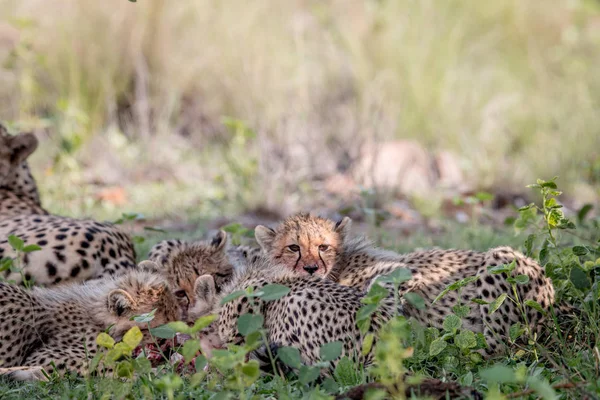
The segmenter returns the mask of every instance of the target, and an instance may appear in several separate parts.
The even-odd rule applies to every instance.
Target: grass
[[[259,205],[288,212],[303,207],[319,194],[318,180],[348,168],[356,158],[362,142],[413,138],[432,150],[455,151],[470,184],[478,189],[519,189],[536,177],[560,174],[574,198],[597,201],[600,163],[591,149],[598,148],[597,106],[600,99],[597,46],[600,9],[596,0],[506,1],[483,4],[477,0],[436,2],[354,0],[342,2],[291,1],[281,2],[261,0],[241,5],[230,0],[218,2],[183,0],[173,4],[163,1],[132,3],[124,0],[92,1],[67,0],[55,5],[34,0],[7,0],[0,3],[1,47],[0,119],[12,121],[14,127],[50,130],[37,166],[46,171],[42,190],[48,194],[71,183],[97,195],[96,183],[127,186],[128,203],[139,212],[153,211],[157,202],[181,213],[212,201],[247,210]],[[83,214],[99,209],[65,195],[58,198],[65,208]],[[55,157],[61,170],[47,161]]]
[[[51,3],[37,0],[5,0],[0,3],[0,118],[16,129],[37,129],[43,144],[31,161],[47,208],[57,214],[116,221],[123,213],[142,213],[148,221],[124,224],[138,235],[136,246],[141,260],[154,242],[167,237],[200,238],[209,228],[208,220],[263,208],[283,213],[323,206],[339,210],[349,199],[326,194],[322,182],[340,172],[358,179],[353,168],[364,144],[399,139],[415,139],[430,151],[449,150],[455,152],[472,188],[492,191],[519,191],[537,176],[561,175],[560,184],[576,203],[597,203],[600,185],[600,160],[594,150],[600,146],[597,111],[600,100],[599,60],[600,6],[596,0],[580,0],[483,2],[474,0],[433,1],[385,0],[250,2],[192,0],[147,2],[72,0]],[[547,387],[571,379],[582,385],[557,392],[561,399],[598,398],[598,245],[598,219],[577,220],[578,230],[561,230],[556,243],[547,234],[547,219],[532,218],[535,225],[516,233],[512,227],[457,223],[437,218],[439,193],[414,201],[438,226],[438,234],[422,227],[409,235],[373,224],[366,230],[386,247],[404,252],[420,247],[487,249],[499,245],[517,246],[540,260],[555,283],[558,295],[586,309],[570,335],[553,334],[554,348],[542,339],[493,362],[474,362],[469,351],[457,349],[455,331],[443,353],[433,356],[429,352],[435,331],[402,339],[416,350],[414,358],[405,360],[409,370],[473,386],[497,400],[495,378],[505,394],[538,390],[521,398],[554,398]],[[0,398],[223,398],[223,377],[213,374],[196,382],[178,378],[168,369],[134,380],[68,378],[39,384],[14,384],[0,380]],[[261,376],[255,383],[231,391],[233,397],[317,398],[327,390],[295,381]],[[192,228],[161,233],[139,229],[144,225],[164,227],[168,221],[183,222]],[[341,372],[328,390],[365,382],[364,378]],[[382,355],[378,380],[398,366]],[[402,354],[399,328],[389,354]]]
[[[517,234],[512,226],[498,227],[475,225],[468,227],[448,221],[444,235],[417,234],[404,239],[381,235],[387,247],[400,251],[410,251],[417,247],[437,246],[484,250],[497,245],[511,245],[540,259],[556,287],[558,299],[568,300],[585,311],[567,326],[557,325],[558,331],[538,337],[533,336],[523,345],[514,345],[506,355],[488,361],[482,360],[468,342],[476,338],[460,327],[460,317],[453,315],[445,333],[431,328],[424,330],[413,325],[406,326],[404,321],[391,324],[388,335],[379,342],[383,350],[377,353],[377,367],[368,374],[356,373],[356,366],[339,367],[333,377],[318,384],[305,382],[303,376],[286,378],[254,375],[251,364],[235,364],[233,355],[245,350],[232,350],[213,363],[222,373],[212,372],[180,377],[169,365],[155,372],[136,369],[138,379],[82,378],[75,377],[53,378],[49,383],[16,383],[0,380],[0,397],[4,399],[35,398],[160,398],[164,399],[203,398],[325,398],[372,379],[391,384],[407,371],[473,387],[486,395],[486,399],[524,398],[565,399],[593,398],[599,395],[598,367],[600,360],[597,343],[600,331],[599,321],[597,274],[599,267],[598,229],[600,220],[579,215],[576,229],[558,224],[540,214],[533,215],[522,209],[515,222]],[[205,231],[201,228],[198,232],[176,233],[145,232],[145,241],[138,241],[136,248],[142,256],[152,244],[165,237],[197,238]],[[443,333],[447,345],[438,353],[432,349]],[[546,205],[551,206],[550,199],[556,194],[551,187],[545,195]],[[221,368],[225,360],[237,373]],[[549,213],[560,208],[546,208]]]

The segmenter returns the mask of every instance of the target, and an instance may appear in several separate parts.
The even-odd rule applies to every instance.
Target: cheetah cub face
[[[154,319],[149,323],[152,328],[173,321],[179,320],[181,315],[175,298],[163,276],[142,270],[132,272],[119,280],[117,287],[109,292],[106,301],[107,311],[116,319],[110,331],[118,338],[132,327],[139,324],[131,320],[132,317],[147,313],[155,309]]]
[[[342,252],[343,244],[351,226],[351,220],[347,216],[338,222],[304,213],[300,213],[289,217],[274,229],[259,225],[255,229],[255,236],[264,253],[275,263],[283,265],[293,271],[303,275],[327,276],[334,266]]]
[[[183,321],[194,322],[196,318],[192,318],[188,310],[196,304],[198,292],[197,283],[200,276],[207,275],[213,278],[213,290],[218,291],[233,275],[233,266],[226,253],[227,233],[221,230],[211,241],[207,241],[190,243],[174,251],[161,266],[152,261],[145,261],[140,264],[141,267],[160,272],[165,276],[177,301]]]
[[[0,186],[6,185],[12,177],[12,172],[32,154],[36,149],[38,145],[38,140],[32,133],[25,133],[14,136],[10,135],[4,126],[0,125]]]

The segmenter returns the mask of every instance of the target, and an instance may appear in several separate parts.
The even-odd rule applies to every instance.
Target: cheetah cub
[[[71,371],[86,375],[90,359],[98,350],[96,336],[110,327],[109,334],[118,341],[129,328],[138,325],[144,333],[145,339],[149,339],[146,323],[139,324],[129,319],[134,316],[156,310],[154,319],[150,323],[151,328],[180,318],[176,301],[162,276],[143,270],[133,270],[125,274],[84,283],[65,285],[53,288],[35,288],[30,291],[15,285],[0,282],[0,371],[18,380],[31,380],[44,379],[42,369],[50,372],[54,370],[53,363],[60,374]]]
[[[298,348],[304,363],[313,364],[320,360],[319,348],[323,345],[337,340],[343,343],[343,354],[364,365],[368,365],[372,362],[373,354],[361,355],[361,346],[363,337],[356,323],[356,313],[363,305],[361,301],[363,293],[353,288],[339,285],[334,282],[313,276],[302,275],[273,264],[266,257],[259,257],[236,272],[230,283],[225,286],[219,295],[215,290],[213,276],[205,275],[198,278],[196,285],[200,293],[190,315],[195,318],[212,313],[217,314],[218,318],[208,332],[216,332],[222,344],[240,344],[244,338],[237,330],[237,320],[242,314],[259,312],[264,317],[268,340],[275,348],[281,346],[290,346]],[[279,284],[289,288],[290,292],[282,298],[272,301],[263,301],[257,298],[250,299],[244,296],[221,305],[222,300],[231,293],[252,288],[256,292],[268,284]],[[369,333],[376,333],[384,323],[391,319],[395,314],[394,302],[390,299],[386,299],[378,311],[372,315]]]
[[[419,310],[406,303],[404,313],[427,325],[441,328],[445,317],[452,312],[452,307],[461,302],[470,306],[471,310],[465,322],[466,328],[483,333],[488,343],[488,355],[500,350],[501,341],[508,336],[510,326],[517,322],[523,322],[521,314],[513,302],[505,301],[502,306],[493,316],[489,315],[489,306],[472,304],[471,299],[479,299],[489,303],[504,293],[511,293],[506,274],[494,275],[487,268],[515,262],[515,273],[529,276],[529,283],[517,287],[520,301],[535,300],[547,310],[554,303],[554,288],[541,267],[535,261],[508,247],[495,248],[485,252],[462,250],[432,250],[401,254],[377,248],[367,239],[349,236],[351,220],[347,217],[337,223],[327,219],[306,214],[297,214],[287,218],[275,229],[258,226],[255,231],[257,240],[265,254],[274,262],[280,263],[289,270],[299,271],[300,273],[321,275],[342,285],[365,291],[377,276],[387,274],[399,268],[411,270],[412,279],[400,286],[400,293],[414,292],[423,297],[427,306],[425,310]],[[460,299],[457,292],[451,292],[435,303],[432,302],[450,283],[472,276],[479,276],[478,280],[463,288]],[[527,316],[528,322],[536,331],[540,331],[544,317],[541,312],[528,307]]]
[[[6,270],[2,279],[19,284],[25,279],[45,286],[72,281],[78,281],[121,273],[130,268],[135,267],[135,252],[130,237],[115,226],[90,220],[81,220],[51,215],[42,207],[36,183],[29,170],[27,159],[37,148],[39,142],[32,133],[24,133],[14,136],[10,135],[5,127],[0,124],[0,258],[17,256],[8,242],[9,235],[14,235],[24,240],[26,245],[39,245],[42,250],[21,255],[20,264],[23,268],[22,272]]]
[[[187,312],[195,305],[198,295],[203,289],[197,287],[197,280],[200,276],[207,275],[213,277],[214,289],[217,293],[232,278],[234,271],[234,266],[229,257],[227,249],[227,233],[220,230],[210,241],[185,242],[178,240],[171,240],[160,242],[149,251],[149,260],[141,262],[140,266],[163,274],[168,282],[179,305],[183,321],[194,322],[195,318]]]

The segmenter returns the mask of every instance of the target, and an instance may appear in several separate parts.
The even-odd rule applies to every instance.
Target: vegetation
[[[319,190],[313,182],[348,167],[364,141],[413,138],[430,148],[455,151],[469,179],[477,188],[519,190],[537,177],[559,175],[571,195],[588,202],[597,199],[600,161],[594,149],[600,146],[596,113],[600,100],[599,57],[598,53],[600,6],[596,0],[517,1],[483,2],[475,0],[433,1],[350,0],[341,2],[260,0],[251,2],[194,0],[129,2],[124,0],[40,2],[35,0],[4,0],[0,5],[0,117],[13,123],[14,129],[49,128],[50,135],[37,158],[36,170],[44,170],[43,195],[53,202],[51,209],[76,214],[113,215],[123,204],[150,217],[156,215],[156,203],[169,213],[203,216],[262,206],[284,211],[306,207]],[[125,187],[127,202],[99,201],[97,184]]]
[[[436,196],[410,199],[424,217],[423,228],[407,234],[384,228],[391,215],[381,204],[382,193],[365,190],[351,200],[353,211],[368,223],[369,234],[385,247],[404,253],[422,247],[486,249],[509,244],[541,262],[556,288],[558,297],[583,311],[571,321],[555,320],[555,331],[540,338],[518,323],[511,328],[512,350],[500,359],[484,361],[476,350],[484,346],[479,336],[463,328],[464,305],[447,318],[443,330],[419,327],[399,316],[380,335],[375,366],[367,371],[343,359],[329,378],[318,379],[316,369],[299,365],[296,351],[285,349],[281,358],[293,371],[285,376],[260,375],[257,364],[244,357],[265,338],[260,317],[243,319],[247,345],[217,352],[211,361],[195,354],[196,340],[179,349],[186,368],[167,362],[152,371],[147,355],[131,353],[140,338],[134,329],[118,344],[106,334],[97,338],[107,350],[94,363],[100,374],[91,378],[51,376],[48,383],[13,383],[0,379],[0,398],[128,399],[239,398],[324,399],[374,379],[401,399],[404,377],[433,377],[475,388],[489,399],[521,398],[568,399],[600,397],[599,321],[600,220],[590,203],[598,203],[600,184],[600,140],[597,112],[600,101],[600,23],[600,2],[593,0],[545,0],[487,2],[468,0],[233,1],[183,0],[176,1],[72,0],[59,1],[5,0],[0,2],[0,118],[16,130],[36,129],[44,141],[31,160],[46,208],[58,214],[117,220],[135,231],[136,250],[142,259],[152,244],[166,237],[196,238],[211,227],[207,221],[249,210],[292,211],[322,206],[348,214],[346,198],[323,196],[323,181],[347,170],[359,159],[362,145],[395,139],[414,139],[430,150],[450,150],[457,154],[475,196],[456,195],[455,203],[479,210],[467,225],[440,218],[441,203]],[[503,226],[479,223],[490,211],[491,192],[520,191],[537,176],[561,176],[561,180],[537,181],[535,203],[516,210]],[[520,301],[513,290],[495,301],[491,310],[511,300],[523,309],[539,305]],[[237,243],[252,236],[252,231],[235,223],[226,228]],[[559,184],[578,205],[571,213],[562,209]],[[365,300],[366,312],[374,308],[382,294],[377,285]],[[185,328],[176,324],[153,332],[158,341]],[[323,362],[340,356],[336,343],[322,349]],[[117,366],[114,377],[103,374],[100,360]],[[0,271],[19,268],[18,261],[0,261]],[[11,239],[17,252],[37,251]],[[205,318],[187,332],[193,336],[208,322]],[[163,230],[164,226],[185,222],[185,229]],[[406,278],[400,271],[387,279],[393,283]],[[509,277],[512,288],[524,281],[522,276]],[[447,290],[460,290],[464,282],[457,282]],[[498,267],[497,272],[512,272],[509,265]]]
[[[244,356],[266,340],[262,326],[263,320],[259,314],[248,314],[239,318],[238,327],[246,338],[246,344],[216,351],[211,359],[195,355],[200,346],[198,340],[190,340],[179,348],[181,363],[172,363],[167,360],[154,371],[144,352],[134,357],[131,352],[141,339],[140,331],[134,328],[118,343],[104,333],[98,337],[98,343],[107,349],[92,361],[93,369],[98,370],[98,376],[87,378],[51,376],[49,383],[18,384],[0,380],[0,397],[8,399],[29,397],[98,398],[247,398],[329,398],[354,386],[373,380],[380,382],[397,398],[403,398],[403,386],[425,377],[433,377],[471,387],[485,394],[487,399],[526,398],[563,399],[595,398],[600,392],[597,367],[600,360],[597,344],[600,320],[598,274],[600,267],[598,236],[599,219],[588,219],[589,206],[581,210],[575,222],[565,218],[557,198],[561,194],[554,180],[540,180],[533,186],[543,194],[544,202],[523,207],[512,223],[517,231],[524,231],[526,238],[521,249],[544,265],[556,288],[558,301],[567,301],[583,311],[570,322],[554,318],[556,330],[540,337],[527,329],[524,321],[510,327],[511,349],[505,356],[485,361],[477,351],[484,346],[481,335],[462,328],[462,319],[466,316],[468,304],[457,306],[445,320],[443,330],[421,327],[399,315],[382,330],[377,344],[375,365],[368,369],[353,365],[349,359],[341,359],[330,377],[319,379],[319,366],[307,367],[300,364],[298,350],[284,347],[278,358],[293,370],[286,375],[260,375],[257,361],[246,361]],[[521,309],[531,307],[542,310],[534,301],[521,302],[513,288],[528,281],[526,276],[511,276],[513,265],[494,266],[494,273],[507,272],[512,291],[501,296],[489,305],[491,314],[506,301],[516,302]],[[156,339],[174,337],[176,330],[194,336],[214,319],[211,315],[198,320],[193,328],[176,322],[151,330]],[[357,321],[362,328],[387,291],[376,284],[364,300],[365,305]],[[233,293],[237,296],[260,297],[265,301],[274,300],[286,294],[288,289],[279,285],[269,285],[257,292]],[[323,366],[340,357],[341,345],[332,342],[321,349]],[[383,280],[396,285],[410,278],[409,270],[398,270]],[[451,284],[439,297],[451,290],[460,290],[471,278]],[[474,248],[488,245],[476,241],[481,235],[459,245]],[[114,377],[103,373],[102,362],[115,367]],[[509,231],[496,234],[504,243],[509,242]],[[152,314],[135,317],[142,322],[151,321]],[[371,344],[368,335],[362,348],[367,351]],[[418,305],[418,298],[406,299]]]

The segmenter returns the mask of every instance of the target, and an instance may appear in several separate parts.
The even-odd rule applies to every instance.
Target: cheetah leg
[[[46,381],[48,380],[42,366],[19,366],[21,367],[0,368],[0,376],[6,376],[10,379],[18,381]]]
[[[36,351],[26,358],[25,364],[31,365],[42,366],[49,374],[55,370],[61,375],[68,371],[72,371],[83,375],[87,373],[88,365],[88,360],[83,345],[79,346],[74,346],[66,348],[43,348]]]

